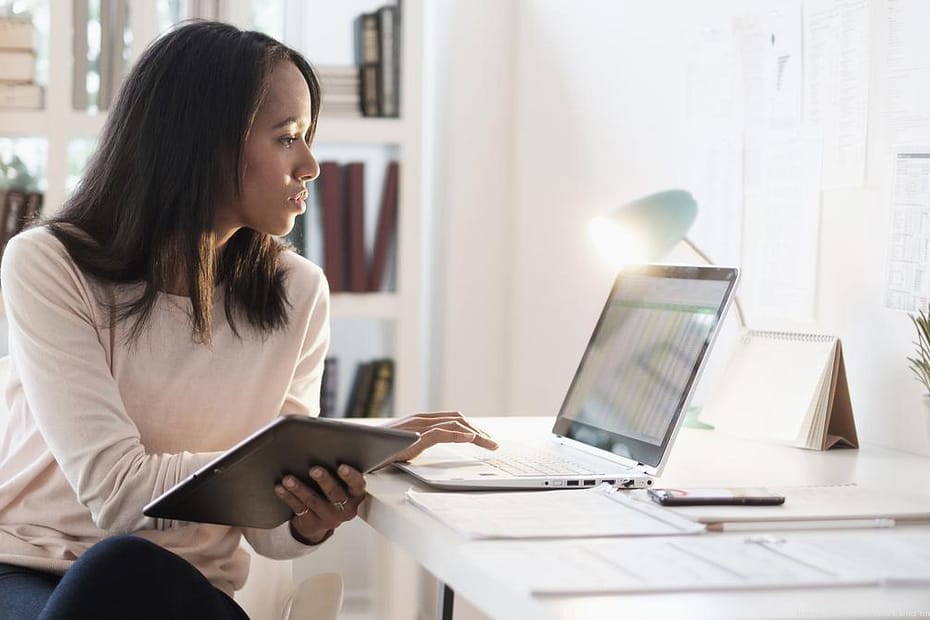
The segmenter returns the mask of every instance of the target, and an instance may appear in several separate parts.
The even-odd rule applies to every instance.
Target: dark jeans
[[[80,557],[62,577],[48,573],[0,563],[0,615],[8,620],[96,619],[187,619],[248,620],[247,615],[229,596],[217,589],[192,565],[180,557],[147,540],[132,536],[117,536],[100,541]]]

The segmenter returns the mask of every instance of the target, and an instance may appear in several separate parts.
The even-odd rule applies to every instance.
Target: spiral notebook
[[[742,335],[721,377],[704,406],[701,419],[726,434],[754,439],[770,440],[808,449],[825,450],[834,447],[859,447],[849,394],[841,341],[835,336],[814,334],[749,330]]]

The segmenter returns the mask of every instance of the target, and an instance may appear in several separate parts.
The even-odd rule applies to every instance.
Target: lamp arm
[[[706,264],[711,265],[715,264],[708,255],[698,248],[696,244],[686,236],[681,239],[681,241],[703,260]],[[735,309],[739,325],[742,329],[746,327],[744,316],[738,296],[734,294],[733,299],[734,309]]]

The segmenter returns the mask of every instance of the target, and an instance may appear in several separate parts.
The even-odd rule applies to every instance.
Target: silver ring
[[[310,508],[306,508],[300,512],[295,513],[295,516],[300,517],[304,516],[305,515],[309,512]]]
[[[345,501],[337,502],[333,502],[333,506],[334,506],[340,511],[344,511],[345,509],[345,504],[346,504],[348,500],[343,500]]]

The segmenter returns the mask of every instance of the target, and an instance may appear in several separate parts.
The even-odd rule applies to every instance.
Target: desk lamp
[[[590,232],[600,253],[618,269],[627,264],[655,261],[666,255],[677,243],[682,242],[709,265],[715,263],[686,236],[697,215],[697,203],[689,192],[677,189],[651,194],[615,208],[602,216],[595,217],[590,224]],[[709,429],[714,427],[698,419],[701,406],[691,406],[686,413],[684,424],[692,428]],[[738,300],[734,295],[733,303],[740,329],[745,327],[744,316]]]
[[[677,243],[682,242],[708,264],[713,265],[713,261],[686,236],[697,215],[697,203],[689,192],[677,188],[648,195],[615,208],[604,215],[596,217],[591,221],[589,230],[600,253],[618,269],[627,264],[655,261],[667,254]],[[744,315],[738,300],[735,296],[733,302],[740,327],[745,327]]]

